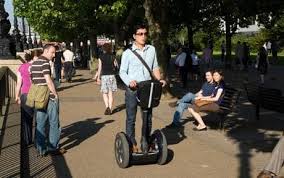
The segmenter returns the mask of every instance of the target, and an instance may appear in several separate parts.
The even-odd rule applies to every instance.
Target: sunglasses
[[[148,35],[148,32],[142,33],[141,31],[140,33],[136,33],[136,35],[141,36],[143,35],[146,36]]]

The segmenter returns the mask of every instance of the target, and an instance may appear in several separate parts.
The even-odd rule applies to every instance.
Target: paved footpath
[[[171,120],[175,109],[168,106],[169,101],[162,101],[161,105],[153,111],[154,115],[153,122],[153,129],[162,129],[165,133],[169,143],[169,160],[167,164],[162,166],[154,164],[138,165],[134,165],[126,169],[122,169],[117,166],[114,155],[114,141],[116,133],[125,130],[124,90],[119,90],[115,94],[115,106],[119,106],[121,110],[110,116],[103,115],[105,109],[98,85],[91,80],[91,76],[87,70],[78,70],[77,75],[71,84],[62,83],[60,93],[60,115],[62,130],[62,134],[61,145],[69,151],[62,157],[53,157],[53,160],[56,165],[56,173],[57,177],[119,177],[123,178],[144,177],[154,177],[171,178],[175,177],[204,178],[208,177],[213,178],[235,178],[239,177],[246,178],[255,177],[264,165],[269,156],[271,151],[282,133],[284,120],[281,120],[281,115],[267,111],[262,111],[261,115],[262,119],[256,123],[253,118],[254,108],[247,101],[243,92],[238,113],[232,114],[232,123],[228,123],[228,127],[226,131],[222,132],[214,128],[214,123],[209,123],[210,129],[205,132],[192,132],[193,124],[191,117],[188,113],[184,114],[183,126],[180,130],[167,129],[163,129]],[[140,141],[141,116],[137,113],[137,122],[136,126],[137,140]],[[214,121],[214,115],[213,119],[209,114],[208,121]]]

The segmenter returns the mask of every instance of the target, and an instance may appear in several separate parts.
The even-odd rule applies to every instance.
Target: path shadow
[[[94,81],[90,79],[86,79],[85,82],[75,84],[63,87],[59,87],[57,90],[57,91],[61,91],[72,88],[76,86],[84,85],[85,84],[94,82]]]
[[[121,104],[117,106],[112,110],[112,114],[114,114],[123,110],[126,108],[126,104]]]
[[[81,74],[75,74],[74,78],[75,77],[84,76]]]
[[[184,132],[185,127],[183,126],[188,122],[190,121],[187,118],[185,121],[184,119],[181,123],[182,126],[177,128],[162,128],[162,132],[163,132],[167,140],[167,144],[170,145],[178,144],[179,143],[185,139],[187,138],[187,137]]]
[[[271,153],[273,149],[279,140],[281,136],[281,132],[284,128],[284,124],[283,113],[282,116],[278,113],[262,109],[260,113],[261,119],[259,120],[255,120],[255,109],[252,105],[248,105],[247,99],[242,95],[238,110],[234,113],[229,114],[226,118],[225,125],[225,136],[229,138],[233,142],[237,144],[239,148],[239,152],[236,156],[239,160],[239,178],[252,178],[256,176],[252,174],[253,170],[251,166],[251,160],[256,152]],[[207,115],[202,117],[206,125],[210,126],[210,130],[220,131],[218,124],[219,120],[215,114],[210,113]],[[263,166],[258,169],[260,169],[265,166],[266,162],[263,162]]]
[[[253,156],[253,151],[257,152],[268,153],[272,152],[273,149],[281,136],[281,132],[284,128],[284,119],[280,116],[281,114],[261,109],[260,115],[261,119],[256,121],[254,115],[255,111],[253,105],[243,104],[247,102],[244,97],[240,107],[240,112],[233,116],[228,119],[226,126],[226,136],[230,138],[233,142],[238,143],[239,147],[239,153],[237,156],[240,162],[239,173],[240,178],[244,177],[249,178],[255,177],[255,175],[252,175],[252,170],[250,161]],[[263,162],[262,168],[268,162]]]
[[[85,82],[90,80],[92,79],[88,79],[80,78],[78,79],[72,79],[72,83]]]
[[[78,145],[82,142],[96,134],[97,132],[107,124],[111,123],[115,120],[108,120],[104,122],[100,123],[95,122],[101,118],[88,118],[88,119],[71,124],[62,128],[62,139],[67,139],[67,140],[61,143],[61,147],[63,147],[67,150],[72,148]]]

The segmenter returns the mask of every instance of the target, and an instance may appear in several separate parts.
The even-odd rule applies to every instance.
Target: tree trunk
[[[116,48],[124,47],[124,41],[127,40],[130,27],[134,22],[134,18],[137,12],[137,4],[133,4],[128,15],[123,24],[118,24],[117,21],[114,25]]]
[[[231,39],[232,35],[231,30],[231,24],[229,19],[230,18],[226,16],[225,18],[226,34],[226,53],[225,62],[225,66],[229,68],[231,67],[231,61],[232,63],[231,58]]]
[[[188,38],[189,48],[192,49],[194,48],[193,37],[192,22],[193,21],[190,22],[186,24],[187,28]]]
[[[167,1],[165,0],[145,0],[144,5],[145,12],[145,16],[148,22],[149,26],[149,33],[151,37],[153,45],[155,46],[157,54],[158,61],[160,68],[161,74],[163,79],[168,79],[167,73],[168,71],[167,70],[169,63],[167,51],[167,45],[168,32],[169,26],[167,16],[167,5],[166,7]],[[169,84],[165,89],[163,93],[163,97],[166,98],[172,97],[172,93],[171,95]]]
[[[98,54],[97,47],[97,36],[96,32],[92,32],[94,33],[91,33],[89,37],[90,37],[90,50],[91,56],[97,58],[98,56],[97,52]]]

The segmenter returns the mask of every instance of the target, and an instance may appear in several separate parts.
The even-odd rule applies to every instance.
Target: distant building
[[[257,32],[261,29],[264,28],[263,25],[259,25],[256,19],[257,19],[257,17],[252,19],[250,25],[249,23],[248,27],[240,27],[238,24],[236,33],[243,33],[252,34]],[[226,31],[224,30],[226,30],[225,24],[225,21],[221,20],[222,25],[223,23],[222,30]]]

